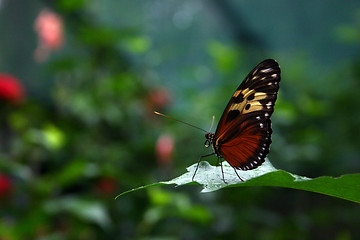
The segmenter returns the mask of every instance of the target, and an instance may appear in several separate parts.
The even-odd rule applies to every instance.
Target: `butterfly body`
[[[215,134],[210,132],[207,132],[205,135],[206,140],[205,143],[205,147],[207,147],[211,146],[213,150],[213,151],[218,157],[222,157],[220,152],[219,150],[219,146],[217,145],[216,144],[214,140],[215,140]]]
[[[224,158],[234,169],[249,170],[254,169],[261,165],[265,160],[266,156],[269,152],[272,131],[270,118],[274,110],[274,106],[279,88],[280,76],[280,69],[278,63],[272,59],[267,59],[260,63],[251,71],[232,96],[223,113],[215,133],[205,133],[206,140],[205,145],[207,147],[211,146],[213,150],[213,154],[216,154],[219,159]]]

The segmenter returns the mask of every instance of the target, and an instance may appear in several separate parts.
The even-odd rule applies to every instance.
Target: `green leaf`
[[[244,182],[239,179],[234,170],[227,162],[223,162],[223,166],[225,181],[223,181],[220,166],[212,166],[206,161],[201,162],[194,181],[203,186],[202,192],[212,192],[227,187],[260,186],[270,186],[290,188],[314,192],[340,198],[360,203],[360,174],[348,174],[336,178],[327,176],[318,177],[313,179],[297,175],[281,170],[274,168],[268,159],[266,159],[265,163],[256,169],[248,171],[237,171],[238,173],[244,181]],[[177,186],[190,184],[197,164],[195,164],[187,168],[188,172],[172,180],[165,182],[161,182],[139,187],[125,192],[118,195],[116,198],[128,193],[138,190],[154,186],[163,185],[176,184]]]

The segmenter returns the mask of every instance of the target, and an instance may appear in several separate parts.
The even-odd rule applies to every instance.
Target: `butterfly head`
[[[207,132],[205,135],[206,140],[204,144],[206,148],[207,148],[213,143],[215,134],[210,132]]]

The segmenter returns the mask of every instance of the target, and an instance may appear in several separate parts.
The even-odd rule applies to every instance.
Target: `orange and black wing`
[[[271,143],[271,135],[272,131],[270,118],[274,110],[274,106],[279,88],[280,76],[280,69],[278,63],[274,60],[268,59],[257,65],[248,75],[235,92],[226,107],[218,125],[215,135],[215,144],[220,153],[229,164],[235,168],[245,170],[253,169],[261,165],[269,152],[269,148]]]

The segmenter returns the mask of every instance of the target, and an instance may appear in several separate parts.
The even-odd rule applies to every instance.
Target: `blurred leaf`
[[[88,163],[81,161],[78,159],[72,159],[74,160],[67,164],[63,168],[59,168],[56,173],[52,173],[44,177],[37,182],[36,181],[36,186],[39,191],[47,193],[61,189],[65,187],[70,186],[75,182],[79,182],[87,178],[99,175],[98,174],[98,169],[92,163]]]
[[[109,46],[113,44],[116,44],[121,38],[121,32],[110,28],[102,27],[83,27],[81,30],[81,40],[85,43],[90,44],[88,45],[103,46]]]
[[[185,219],[204,224],[212,220],[212,215],[206,207],[193,204],[189,196],[182,193],[176,193],[166,190],[159,188],[151,188],[149,191],[149,196],[154,205],[146,214],[146,221],[149,222],[154,223],[170,216],[180,216]]]
[[[57,59],[54,59],[51,65],[51,71],[57,72],[59,76],[60,71],[61,72],[75,70],[73,69],[79,68],[79,64],[78,59],[74,58],[74,52],[73,55]]]
[[[62,1],[57,1],[57,3],[61,10],[65,11],[66,12],[70,12],[78,10],[84,7],[86,2],[85,0],[60,0]]]
[[[158,188],[154,188],[150,191],[149,192],[149,196],[151,200],[154,205],[165,205],[169,204],[172,200],[172,198],[171,193],[164,191]]]
[[[360,174],[348,174],[336,178],[325,176],[312,179],[306,177],[300,176],[281,170],[274,168],[267,158],[264,164],[256,169],[249,171],[237,171],[245,181],[244,182],[240,181],[233,169],[227,162],[223,162],[224,175],[226,183],[225,184],[222,178],[220,166],[212,166],[206,161],[201,162],[197,173],[194,180],[199,183],[203,188],[202,192],[212,192],[227,187],[258,186],[271,186],[291,188],[319,193],[360,203],[360,185],[358,184],[360,181]],[[175,184],[178,186],[192,183],[192,179],[197,163],[187,168],[188,172],[172,180],[165,182],[161,182],[133,189],[118,195],[117,198],[127,193],[137,190],[153,186]]]
[[[51,124],[47,124],[44,128],[43,130],[44,138],[46,144],[50,149],[54,149],[54,150],[58,149],[62,147],[65,139],[65,137],[63,133],[60,129],[55,126]]]
[[[301,107],[307,115],[312,116],[318,116],[325,115],[326,112],[329,108],[325,102],[313,99],[307,95],[304,94],[300,99],[301,105]]]
[[[213,58],[214,58],[215,64],[218,70],[223,73],[228,73],[232,71],[237,67],[238,53],[235,48],[231,46],[227,46],[219,42],[213,41],[208,45],[208,51]]]
[[[81,199],[73,197],[63,197],[65,198],[50,201],[45,205],[45,209],[50,213],[57,214],[63,212],[67,212],[75,215],[83,220],[95,223],[104,228],[108,227],[111,223],[105,207],[100,202],[89,200]]]
[[[298,113],[296,108],[291,104],[289,102],[281,101],[281,99],[278,99],[278,103],[276,106],[276,111],[277,117],[283,124],[288,125],[293,124],[294,120],[295,122],[297,117],[298,117]]]
[[[32,181],[33,175],[32,171],[31,170],[28,166],[24,165],[21,164],[11,159],[3,158],[5,157],[0,157],[0,168],[2,172],[8,171],[12,173],[12,175],[13,175],[21,179],[28,181]]]
[[[145,52],[148,51],[151,45],[151,43],[149,39],[144,37],[134,36],[136,37],[129,37],[125,39],[124,43],[124,47],[129,51],[133,53],[140,54]]]
[[[335,29],[335,34],[338,40],[347,43],[358,43],[360,40],[360,32],[358,28],[351,26],[340,26],[336,28]]]
[[[24,117],[22,113],[16,112],[12,112],[14,113],[11,113],[9,118],[11,126],[15,129],[17,130],[21,130],[26,128],[28,124],[28,119]]]
[[[190,206],[192,207],[188,207],[180,209],[180,215],[184,218],[194,221],[199,222],[205,224],[211,221],[212,219],[212,215],[209,210],[204,206]]]
[[[62,147],[64,142],[65,137],[63,133],[60,129],[55,126],[51,124],[46,124],[41,130],[39,129],[33,128],[28,130],[25,134],[25,138],[30,142],[36,144],[38,144],[47,148],[47,149],[56,150]]]
[[[55,174],[52,175],[57,185],[61,185],[62,186],[69,184],[73,184],[75,182],[80,181],[79,179],[84,176],[86,176],[87,169],[89,168],[90,163],[86,163],[82,161],[79,160],[75,161],[75,160],[69,163],[55,175]]]

